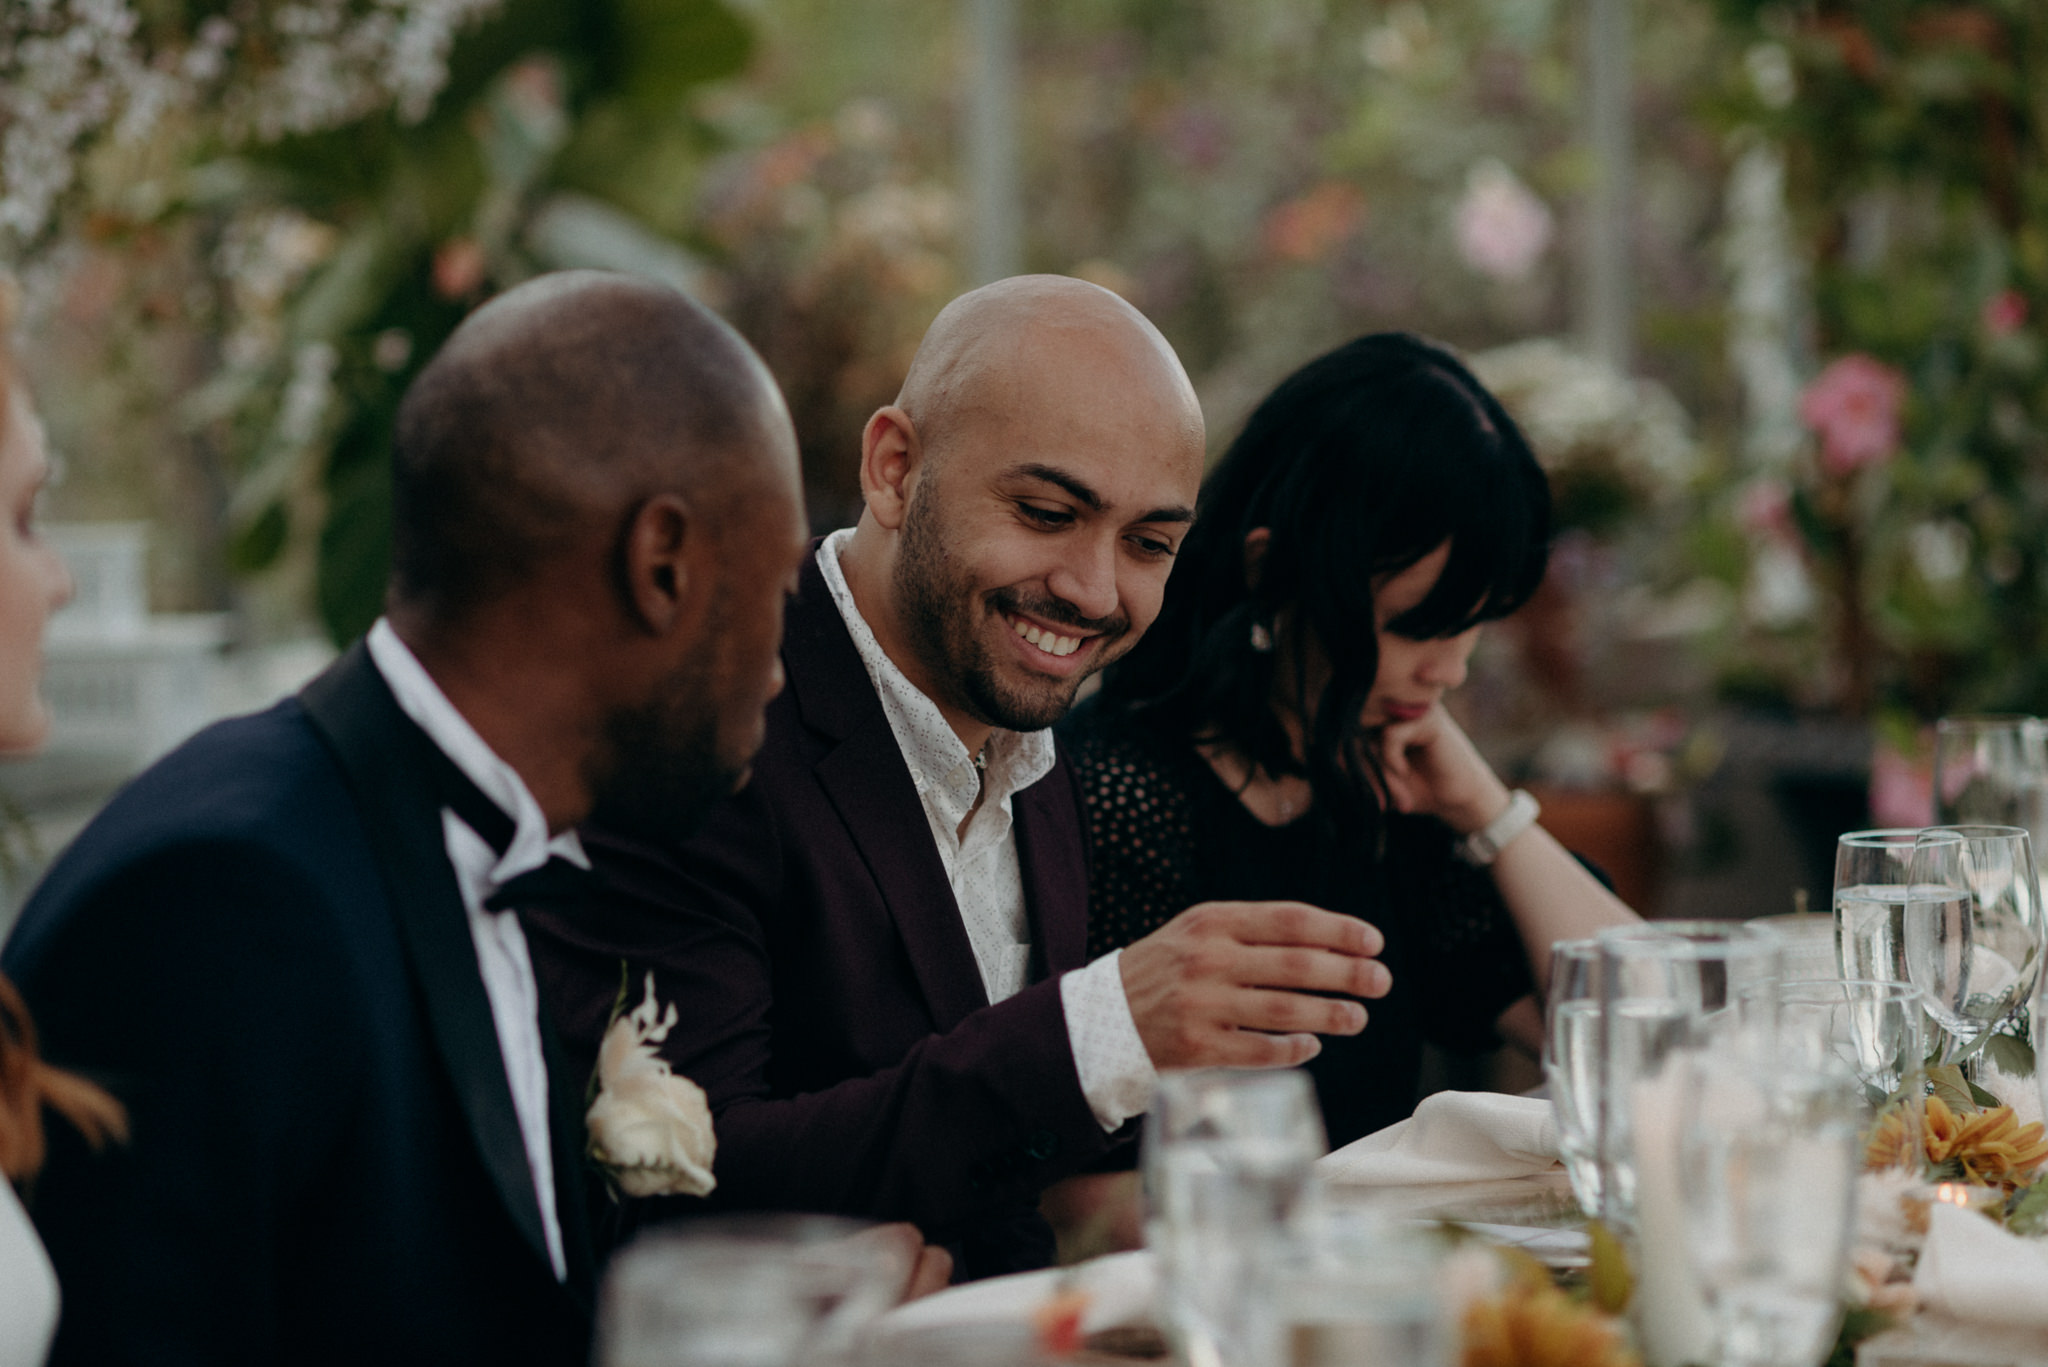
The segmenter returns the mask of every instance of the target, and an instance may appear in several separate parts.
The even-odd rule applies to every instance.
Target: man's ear
[[[868,512],[885,529],[898,530],[902,525],[909,502],[911,482],[921,462],[921,447],[914,423],[903,409],[891,405],[875,412],[864,429],[860,472],[862,491]]]
[[[1244,545],[1244,565],[1245,581],[1248,588],[1256,589],[1260,581],[1264,559],[1271,542],[1271,528],[1262,526],[1253,529],[1246,535]]]
[[[670,492],[651,496],[636,509],[628,521],[622,543],[625,607],[637,626],[656,636],[667,634],[682,619],[692,614],[708,585],[708,568],[700,563],[708,532],[682,496]]]

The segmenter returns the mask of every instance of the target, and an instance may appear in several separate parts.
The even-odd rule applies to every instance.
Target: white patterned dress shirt
[[[526,941],[515,910],[491,911],[483,904],[501,885],[559,856],[587,869],[591,865],[573,830],[551,837],[539,805],[517,772],[496,755],[457,710],[385,619],[380,618],[366,637],[369,654],[402,709],[486,797],[515,819],[515,831],[503,856],[449,808],[442,811],[444,843],[462,897],[537,1198],[551,1262],[558,1281],[566,1280],[566,1258],[557,1208],[549,1130],[548,1079],[540,1032],[538,991]]]
[[[851,531],[844,529],[826,538],[816,554],[823,576],[873,684],[924,809],[991,1003],[1007,999],[1026,986],[1031,946],[1023,882],[1013,823],[1013,795],[1044,778],[1056,756],[1051,732],[995,730],[988,745],[986,774],[978,773],[971,754],[931,699],[917,689],[882,649],[856,606],[838,560]],[[1148,1109],[1158,1078],[1130,1014],[1116,951],[1062,977],[1060,988],[1069,1041],[1083,1093],[1098,1123],[1109,1131]]]

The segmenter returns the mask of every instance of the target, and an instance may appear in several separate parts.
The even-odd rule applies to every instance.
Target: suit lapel
[[[878,706],[872,722],[841,743],[817,765],[816,776],[866,862],[906,948],[915,975],[938,1031],[947,1031],[972,1012],[988,1004],[977,961],[925,814],[892,731]],[[859,683],[865,688],[868,681],[863,670]]]
[[[867,866],[901,938],[936,1029],[943,1032],[988,1003],[973,950],[904,757],[814,554],[801,571],[798,593],[786,612],[783,655],[790,691],[806,724],[829,744],[813,773]]]
[[[557,1218],[563,1235],[568,1287],[587,1308],[594,1304],[596,1275],[586,1201],[590,1177],[585,1165],[585,1080],[576,1078],[562,1051],[549,1010],[538,1012],[544,1058],[549,1078],[550,1133],[557,1198]]]
[[[1087,866],[1077,798],[1066,758],[1062,755],[1051,771],[1012,799],[1018,855],[1034,946],[1034,961],[1047,977],[1085,966],[1087,935]]]
[[[422,748],[432,744],[401,710],[360,642],[300,694],[303,706],[337,757],[356,799],[421,991],[435,1045],[448,1070],[483,1163],[517,1227],[543,1263],[551,1266],[539,1207],[489,1003],[457,884],[446,854],[440,817]],[[566,1233],[572,1226],[565,1210],[559,1214]],[[560,1090],[550,1061],[551,1090]]]

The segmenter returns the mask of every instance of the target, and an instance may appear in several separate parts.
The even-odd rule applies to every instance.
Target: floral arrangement
[[[2004,1105],[1957,1113],[1938,1095],[1926,1098],[1920,1138],[1930,1179],[1965,1182],[2014,1190],[2033,1181],[2048,1153],[2048,1141],[2041,1123],[2020,1124],[2012,1108]],[[1908,1117],[1895,1108],[1874,1126],[1866,1145],[1865,1166],[1876,1170],[1898,1166],[1911,1142]]]
[[[1593,1294],[1574,1295],[1555,1284],[1545,1266],[1526,1255],[1514,1257],[1501,1254],[1487,1257],[1489,1289],[1468,1289],[1461,1317],[1461,1367],[1639,1367],[1641,1361],[1615,1314],[1628,1298],[1625,1286],[1617,1296],[1606,1295],[1598,1285],[1587,1289]],[[1619,1247],[1601,1231],[1595,1233],[1595,1282],[1623,1267]],[[1462,1273],[1454,1266],[1447,1277],[1455,1285]],[[1504,1281],[1497,1273],[1502,1266],[1508,1270]]]

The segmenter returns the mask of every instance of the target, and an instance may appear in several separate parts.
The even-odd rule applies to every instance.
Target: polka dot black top
[[[1367,919],[1385,934],[1393,988],[1386,998],[1367,1003],[1368,1025],[1359,1037],[1325,1037],[1323,1052],[1309,1063],[1333,1148],[1409,1116],[1415,1106],[1423,1042],[1463,1053],[1492,1048],[1496,1016],[1533,987],[1523,947],[1490,875],[1455,859],[1453,831],[1433,818],[1393,814],[1385,820],[1384,855],[1367,834],[1343,840],[1312,813],[1285,826],[1267,826],[1252,815],[1188,742],[1168,739],[1128,716],[1090,701],[1061,724],[1061,736],[1079,778],[1091,848],[1090,956],[1096,956],[1140,939],[1195,903],[1216,900],[1298,900]]]

